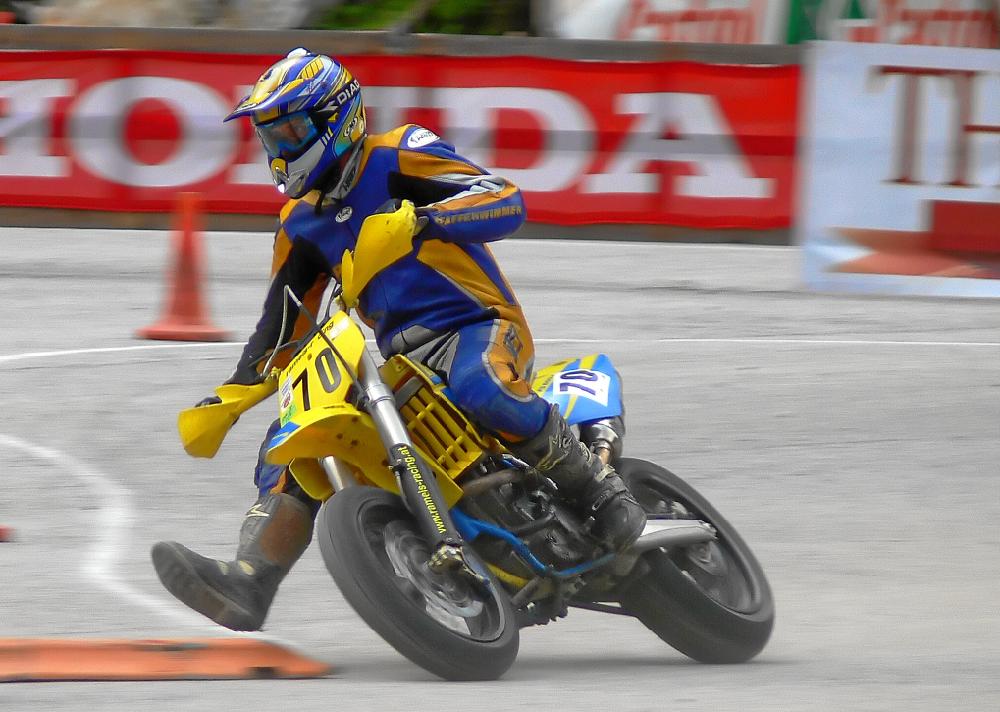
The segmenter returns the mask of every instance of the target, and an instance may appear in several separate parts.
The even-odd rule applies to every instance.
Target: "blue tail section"
[[[623,415],[621,378],[606,354],[596,354],[577,359],[565,361],[542,370],[535,382],[536,392],[549,402],[558,406],[564,418],[570,425]]]

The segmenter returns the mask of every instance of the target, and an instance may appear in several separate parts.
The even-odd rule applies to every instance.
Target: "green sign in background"
[[[789,10],[789,17],[787,39],[788,44],[796,44],[806,41],[818,39],[828,39],[820,26],[820,16],[824,5],[830,4],[832,0],[791,0]],[[850,0],[846,3],[841,0],[838,4],[843,6],[837,19],[866,19],[866,15],[859,0]]]

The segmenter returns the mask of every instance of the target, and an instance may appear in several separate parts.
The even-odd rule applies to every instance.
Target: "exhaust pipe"
[[[716,531],[711,525],[700,520],[683,520],[651,519],[647,523],[643,533],[629,550],[634,553],[641,553],[660,548],[673,548],[711,541],[716,539]]]

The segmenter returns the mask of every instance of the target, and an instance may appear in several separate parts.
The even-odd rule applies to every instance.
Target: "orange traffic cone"
[[[229,333],[214,326],[204,312],[201,295],[201,246],[198,222],[200,210],[198,194],[188,192],[179,194],[179,222],[174,240],[176,255],[167,310],[157,322],[138,331],[136,336],[147,339],[191,341],[225,341],[230,339]]]

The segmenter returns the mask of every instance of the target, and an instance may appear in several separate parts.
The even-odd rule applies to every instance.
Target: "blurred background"
[[[697,668],[668,653],[638,624],[582,614],[525,640],[509,686],[432,687],[351,615],[313,552],[284,586],[269,629],[346,668],[337,693],[365,708],[414,707],[414,681],[439,710],[508,709],[558,693],[566,709],[942,710],[961,698],[975,709],[995,709],[1000,698],[1000,618],[996,615],[1000,504],[1000,322],[994,301],[1000,290],[1000,0],[0,0],[0,360],[9,419],[0,436],[13,461],[0,506],[0,560],[0,612],[0,636],[205,634],[203,620],[183,621],[148,566],[149,544],[167,537],[226,556],[254,492],[249,477],[267,415],[245,417],[216,461],[192,463],[175,440],[175,416],[225,378],[260,312],[280,196],[272,184],[259,143],[246,122],[221,122],[265,68],[296,46],[341,58],[360,81],[372,132],[418,122],[453,142],[462,154],[519,184],[526,198],[528,225],[495,248],[532,321],[541,364],[580,352],[607,351],[625,375],[630,454],[664,463],[705,491],[757,551],[777,593],[778,625],[759,666]],[[13,709],[104,709],[113,694],[129,709],[198,709],[198,702],[313,701],[328,689],[268,682],[257,688],[133,688],[17,689]],[[177,230],[206,237],[205,302],[231,343],[167,346],[133,339],[177,290]]]
[[[996,40],[996,0],[510,0],[500,3],[483,0],[288,0],[278,3],[261,0],[191,0],[131,2],[119,0],[3,0],[0,5],[8,21],[38,24],[157,27],[186,26],[376,30],[495,35],[524,34],[561,37],[748,43],[795,43],[812,39],[846,39],[990,47]]]
[[[897,271],[934,270],[961,277],[994,275],[993,258],[971,265],[960,257],[993,244],[989,235],[954,235],[954,227],[991,217],[993,208],[965,204],[994,202],[996,85],[991,71],[1000,41],[997,0],[487,0],[39,0],[2,1],[1,111],[0,223],[165,227],[178,190],[202,193],[209,226],[225,229],[265,227],[280,204],[249,126],[219,122],[264,67],[296,45],[341,57],[361,80],[373,129],[383,131],[405,122],[419,123],[447,137],[471,158],[516,180],[528,196],[530,234],[552,235],[546,226],[573,225],[586,237],[597,222],[622,225],[628,237],[805,245],[810,283],[836,286],[827,269],[896,245],[898,236],[822,231],[810,222],[827,206],[809,202],[822,169],[841,171],[827,178],[858,193],[836,202],[838,213],[817,218],[843,230],[889,229],[931,235],[917,247],[937,253],[937,262],[892,267]],[[925,74],[878,70],[878,66],[926,67]],[[812,110],[826,99],[842,117]]]

